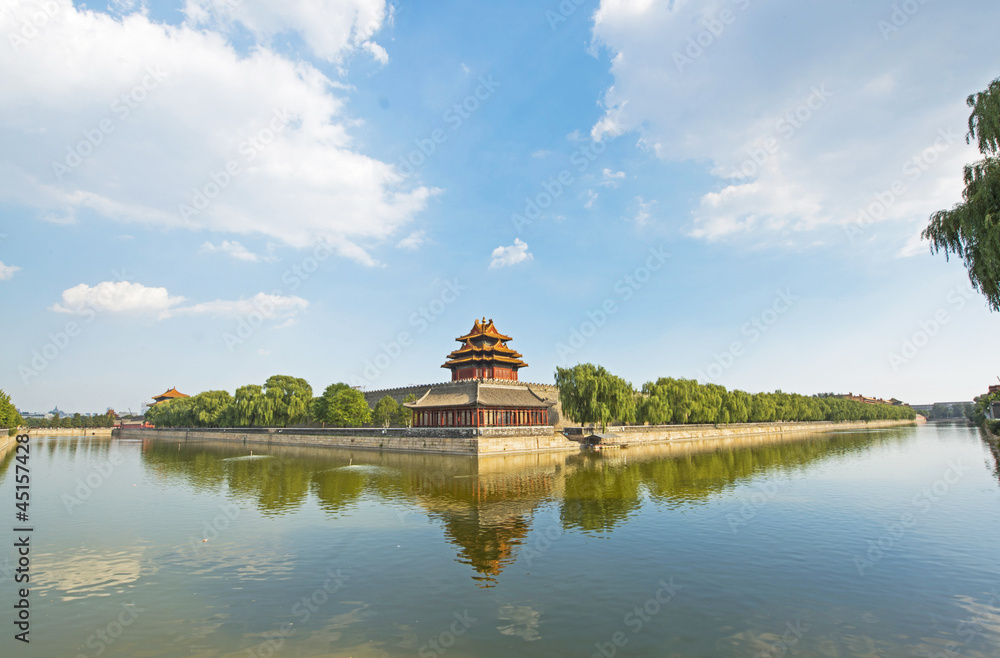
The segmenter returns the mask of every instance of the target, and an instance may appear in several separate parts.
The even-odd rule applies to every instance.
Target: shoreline
[[[89,428],[85,429],[79,428],[56,428],[52,429],[36,428],[29,428],[25,430],[29,435],[36,436],[112,436],[113,428]]]
[[[171,429],[127,428],[114,430],[110,436],[130,440],[217,441],[249,445],[253,444],[337,448],[377,451],[484,456],[554,452],[577,452],[583,449],[582,441],[572,440],[550,428],[526,427],[501,428],[356,428],[315,430],[300,428],[219,428]],[[690,425],[609,427],[607,432],[619,434],[614,443],[616,448],[716,440],[765,435],[798,434],[804,435],[858,429],[873,429],[917,425],[917,421],[902,420],[898,421],[873,421],[758,423],[731,425]],[[595,431],[576,427],[565,430],[568,434],[582,438]]]

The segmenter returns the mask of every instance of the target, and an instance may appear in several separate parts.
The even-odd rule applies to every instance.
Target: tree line
[[[104,414],[89,416],[84,416],[79,413],[63,416],[57,413],[50,419],[42,418],[29,418],[24,420],[22,424],[32,429],[49,428],[71,429],[88,428],[108,428],[113,427],[117,420],[116,416],[109,410]]]
[[[7,428],[14,431],[18,426],[24,425],[24,420],[14,405],[12,404],[10,396],[0,389],[0,429]]]
[[[328,386],[321,395],[314,397],[312,388],[306,380],[284,375],[273,375],[262,385],[253,384],[238,387],[233,395],[224,390],[206,391],[187,398],[178,398],[156,404],[146,411],[145,420],[157,427],[284,427],[314,425],[339,427],[388,426],[409,426],[412,422],[412,412],[389,396],[384,396],[372,410],[361,392],[344,383],[335,383]],[[414,401],[416,397],[411,395],[404,402]]]
[[[646,382],[638,392],[631,383],[610,373],[603,367],[587,363],[556,370],[556,381],[564,414],[577,422],[600,424],[605,431],[608,424],[717,424],[786,421],[836,421],[913,420],[917,413],[907,405],[868,404],[829,394],[807,396],[779,391],[753,394],[740,390],[729,390],[718,384],[701,384],[691,379],[660,378],[654,382]]]

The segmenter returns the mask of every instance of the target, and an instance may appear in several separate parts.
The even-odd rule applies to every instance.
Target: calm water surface
[[[694,444],[589,454],[515,456],[489,459],[287,448],[203,443],[135,442],[95,438],[32,438],[33,620],[30,648],[12,640],[12,535],[7,528],[0,558],[0,653],[4,656],[595,656],[1000,656],[1000,490],[997,457],[975,428],[962,425],[930,425],[884,431],[848,432],[796,440],[757,438],[710,446]],[[14,469],[10,452],[0,462],[0,505],[12,513]]]

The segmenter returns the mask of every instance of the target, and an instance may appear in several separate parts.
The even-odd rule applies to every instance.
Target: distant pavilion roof
[[[180,398],[187,398],[191,396],[181,393],[174,387],[167,391],[162,394],[152,397],[157,403],[171,399]]]

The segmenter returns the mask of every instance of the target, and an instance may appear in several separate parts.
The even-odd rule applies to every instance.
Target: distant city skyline
[[[1000,365],[990,353],[1000,322],[970,285],[961,260],[931,254],[919,235],[931,214],[961,201],[962,167],[980,156],[965,140],[968,97],[1000,76],[997,3],[837,3],[617,0],[486,5],[359,0],[220,3],[208,0],[116,2],[96,8],[63,0],[41,3],[13,0],[0,9],[0,74],[6,82],[0,101],[0,288],[8,313],[0,333],[0,385],[20,410],[133,408],[173,385],[187,394],[257,383],[276,373],[304,377],[317,392],[338,380],[372,390],[447,380],[440,364],[475,318],[493,318],[528,364],[520,378],[550,384],[556,367],[595,362],[636,385],[662,377],[689,378],[753,392],[851,392],[921,404],[972,399],[998,380]]]

